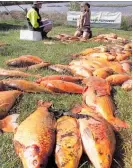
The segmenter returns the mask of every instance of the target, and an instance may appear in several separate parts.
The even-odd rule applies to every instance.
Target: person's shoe
[[[90,31],[90,35],[89,38],[92,38],[92,31]]]
[[[44,36],[43,39],[53,40],[52,39],[52,37],[50,37]]]
[[[46,32],[42,32],[42,39],[47,39],[47,33]]]
[[[42,39],[48,39],[48,37],[46,36],[42,36]]]

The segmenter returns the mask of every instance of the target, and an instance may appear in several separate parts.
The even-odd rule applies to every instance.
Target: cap
[[[42,4],[44,2],[40,1],[35,1],[34,0],[33,5]]]

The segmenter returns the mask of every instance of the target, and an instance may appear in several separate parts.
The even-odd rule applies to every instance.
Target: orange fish
[[[71,61],[69,65],[69,66],[71,70],[73,66],[80,66],[89,70],[93,69],[91,70],[95,69],[94,70],[98,68],[101,68],[101,65],[94,63],[93,60],[87,59],[82,59],[78,60],[75,60]]]
[[[95,168],[109,168],[111,167],[113,155],[115,150],[115,146],[116,142],[114,133],[110,124],[104,119],[97,114],[93,112],[93,113],[88,110],[84,108],[83,108],[79,114],[89,116],[86,118],[79,118],[78,120],[80,128],[81,137],[83,145],[84,150],[88,157],[90,161],[91,161]]]
[[[83,78],[88,78],[93,75],[92,74],[91,70],[88,69],[84,67],[77,65],[72,65],[70,66],[71,72],[71,73],[75,75],[76,76]]]
[[[105,59],[101,58],[96,57],[98,58],[93,58],[93,63],[95,63],[101,66],[98,68],[108,67],[108,66],[110,63],[111,62]]]
[[[112,75],[106,78],[106,81],[110,83],[112,85],[120,85],[124,82],[132,78],[130,77],[132,76],[121,74],[116,74]]]
[[[114,117],[114,112],[116,111],[115,106],[110,96],[109,97],[110,89],[109,84],[106,82],[101,82],[100,83],[101,79],[96,78],[93,80],[94,77],[92,77],[88,80],[87,85],[87,86],[84,91],[83,96],[83,101],[85,108],[90,108],[91,110],[101,114],[104,118],[116,128],[121,127],[125,128],[129,127],[127,123],[123,121],[116,117]],[[99,86],[97,85],[98,83],[99,80]],[[106,81],[103,79],[102,79],[102,80]],[[96,81],[97,79],[97,83]]]
[[[42,62],[40,63],[26,67],[27,68],[23,68],[23,70],[29,70],[36,69],[34,70],[39,69],[46,67],[47,67],[51,64],[48,62]]]
[[[38,78],[40,77],[38,75],[34,75],[27,73],[17,70],[8,70],[0,68],[0,76],[9,77],[32,77],[30,76]]]
[[[83,91],[83,87],[77,84],[70,82],[68,82],[60,80],[51,80],[49,81],[43,81],[40,83],[40,87],[41,86],[47,89],[53,91],[51,92],[60,93],[75,93],[79,94],[77,93],[81,94]]]
[[[125,72],[122,66],[119,62],[110,62],[108,65],[109,69],[110,67],[114,72],[119,73],[124,73]]]
[[[9,66],[18,67],[25,67],[30,66],[36,64],[34,61],[28,58],[17,58],[9,60],[5,63]]]
[[[68,71],[69,71],[69,66],[67,65],[55,64],[56,65],[52,65],[48,66],[48,68],[57,72],[62,73]]]
[[[21,67],[25,67],[29,66],[43,62],[44,61],[39,58],[35,56],[27,55],[23,56],[21,56],[17,58],[13,59],[7,61],[6,63],[8,66]]]
[[[45,88],[34,82],[25,80],[3,80],[4,85],[10,88],[14,88],[25,92],[31,92],[35,93],[40,92],[52,92],[47,88]]]
[[[39,83],[43,81],[52,80],[61,80],[71,82],[76,82],[81,80],[81,78],[71,76],[63,75],[53,75],[51,76],[46,76],[41,78],[36,81],[36,83]]]
[[[103,95],[110,95],[110,92],[112,88],[111,87],[109,83],[104,79],[97,77],[90,77],[89,79],[85,79],[84,78],[83,83],[86,84],[86,89],[85,87],[84,93],[85,95],[86,90],[90,88],[91,89],[95,90],[96,95],[102,96]],[[87,93],[88,95],[88,92]]]
[[[79,53],[79,55],[83,55],[83,56],[87,55],[91,53],[95,53],[95,52],[99,51],[99,48],[88,48],[84,50]]]
[[[62,41],[79,41],[80,40],[79,37],[77,37],[70,35],[64,34],[60,34],[56,36],[56,38]]]
[[[15,66],[15,70],[25,71],[26,69],[26,71],[29,70],[36,70],[47,67],[51,64],[48,62],[42,62],[37,64],[36,64],[25,67],[17,68]],[[40,75],[36,75],[38,77],[42,77]],[[14,68],[10,68],[13,69],[14,71]]]
[[[18,119],[19,114],[14,114],[10,115],[5,118],[1,120],[0,121],[0,130],[2,130],[4,132],[15,132],[15,131],[18,126],[17,122],[16,124],[17,117]]]
[[[70,38],[70,35],[66,34],[60,34],[55,37],[59,39],[66,38]]]
[[[13,90],[9,91],[1,91],[0,94],[0,118],[2,118],[7,115],[8,111],[11,109],[14,104],[16,100],[22,93],[21,91]]]
[[[39,101],[38,106],[38,107],[35,112],[34,112],[21,123],[18,127],[13,139],[15,150],[17,154],[20,158],[23,164],[23,167],[26,168],[35,168],[46,167],[48,160],[48,158],[51,154],[53,150],[55,142],[55,126],[56,122],[52,113],[48,112],[48,108],[50,107],[52,103],[50,102],[45,102]]]
[[[79,164],[80,159],[82,154],[82,144],[80,135],[79,126],[76,120],[76,119],[73,118],[68,116],[63,116],[57,120],[57,130],[56,141],[55,158],[56,163],[58,167],[59,168],[77,168]]]
[[[27,58],[32,60],[37,63],[40,63],[45,61],[40,58],[36,56],[28,55],[23,55],[18,58]]]
[[[115,56],[112,55],[106,52],[102,52],[104,53],[93,53],[89,55],[89,57],[100,58],[107,60],[111,60],[111,61],[115,59]]]
[[[100,68],[96,70],[93,72],[93,76],[94,76],[105,79],[107,77],[112,74],[113,74],[113,70],[110,68],[106,67],[104,68]]]

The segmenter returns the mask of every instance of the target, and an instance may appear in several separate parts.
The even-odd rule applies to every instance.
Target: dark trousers
[[[42,38],[43,38],[47,37],[47,33],[43,30],[43,26],[42,28],[34,28],[28,20],[28,29],[32,31],[37,31],[41,32]]]

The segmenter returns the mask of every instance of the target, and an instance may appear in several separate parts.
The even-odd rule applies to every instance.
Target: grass
[[[4,31],[6,30],[1,28],[0,35],[1,39],[0,40],[10,44],[4,48],[0,50],[0,67],[7,68],[4,61],[26,54],[30,54],[38,56],[42,58],[47,61],[49,61],[53,64],[68,64],[71,60],[71,54],[79,52],[88,47],[95,47],[101,45],[101,43],[85,43],[77,42],[69,44],[63,44],[57,41],[56,40],[54,45],[44,45],[43,41],[36,42],[22,41],[19,40],[19,30],[13,30],[15,25],[19,26],[23,25],[13,22],[14,26],[10,27],[9,31]],[[17,102],[14,106],[10,111],[9,114],[16,113],[20,114],[18,121],[20,123],[31,113],[36,109],[36,105],[37,101],[41,99],[45,101],[53,101],[53,108],[57,109],[70,110],[68,109],[77,103],[81,103],[82,99],[80,95],[68,94],[61,94],[57,95],[47,94],[31,94],[25,93],[21,98],[17,100]],[[131,127],[130,129],[122,130],[118,133],[116,133],[116,141],[117,139],[116,151],[114,155],[114,159],[112,164],[112,168],[131,168]],[[0,145],[1,143],[0,152],[0,168],[22,168],[22,163],[18,157],[15,153],[12,142],[13,134],[11,133],[5,133],[0,136]],[[131,92],[127,92],[123,90],[119,87],[115,87],[115,92],[113,92],[113,99],[119,112],[117,115],[122,119],[126,121],[131,125],[132,121],[131,114],[132,113],[131,108],[132,104],[131,103]],[[111,29],[106,29],[102,28],[96,29],[92,29],[94,35],[105,33],[109,33],[111,32],[116,33],[121,36],[126,38],[131,39],[131,32],[127,31]],[[71,27],[58,26],[53,29],[49,36],[54,36],[60,33],[64,33],[73,34],[75,29]],[[92,168],[86,156],[83,156],[80,163],[79,167],[86,168]],[[59,74],[50,70],[45,70],[33,71],[32,69],[31,73],[44,75]],[[49,162],[52,165],[48,165],[48,168],[56,168],[52,157]],[[0,22],[0,25],[3,25],[7,22]],[[35,79],[29,78],[33,81]]]

